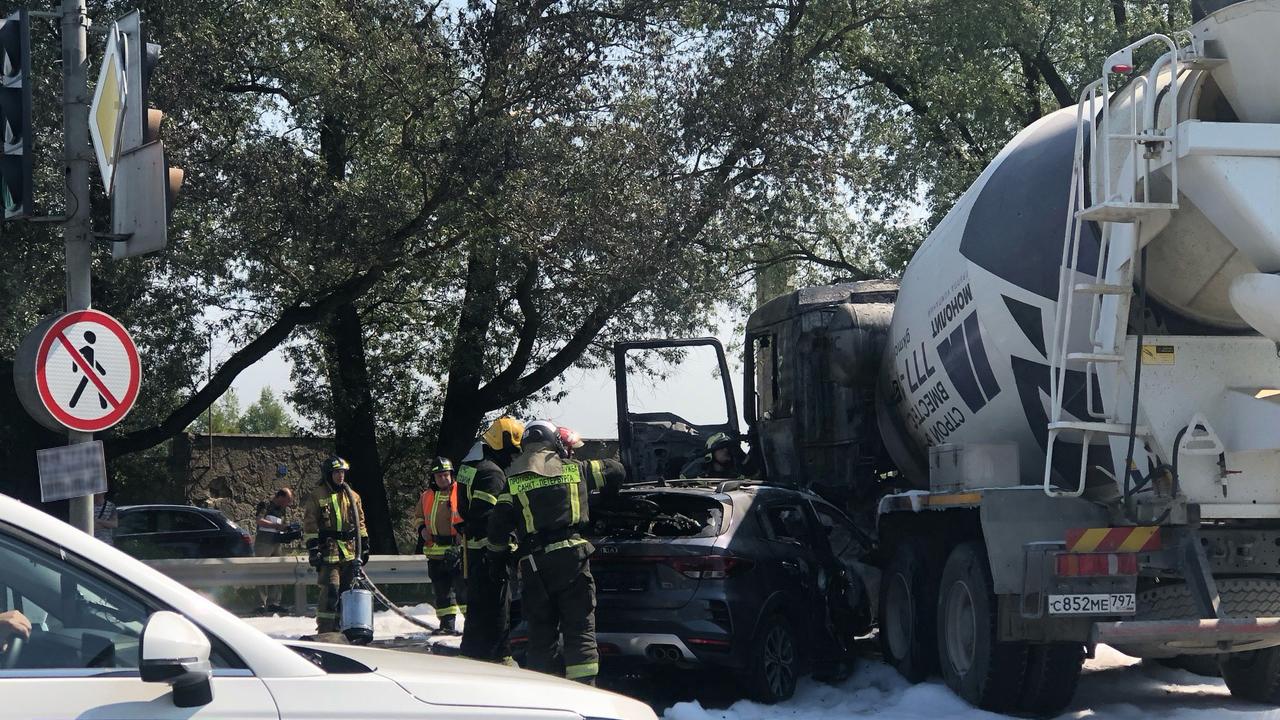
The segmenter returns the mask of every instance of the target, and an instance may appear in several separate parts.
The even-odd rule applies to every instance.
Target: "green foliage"
[[[240,432],[247,434],[266,435],[292,435],[294,428],[294,423],[287,410],[268,386],[261,390],[258,400],[249,406],[240,418]]]
[[[233,389],[229,389],[218,401],[213,404],[191,425],[190,430],[198,434],[233,434],[242,432],[243,420],[237,395]]]

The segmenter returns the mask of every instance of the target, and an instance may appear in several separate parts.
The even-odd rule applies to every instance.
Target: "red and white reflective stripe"
[[[1059,553],[1055,558],[1057,577],[1085,577],[1130,576],[1138,574],[1137,554],[1132,553]]]

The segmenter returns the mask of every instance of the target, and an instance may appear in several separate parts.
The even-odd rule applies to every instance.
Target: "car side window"
[[[138,669],[142,631],[148,618],[158,609],[116,584],[76,564],[65,556],[47,551],[25,542],[21,538],[0,534],[0,570],[6,591],[0,595],[1,610],[19,609],[32,622],[31,637],[19,648],[17,657],[3,659],[12,661],[11,670],[65,670],[82,674],[84,670]],[[238,667],[239,661],[231,664],[215,649],[210,658],[214,668]]]
[[[850,523],[833,509],[821,502],[814,502],[814,509],[819,522],[829,541],[833,554],[838,557],[859,553],[862,549],[858,536]]]
[[[811,537],[804,511],[799,505],[783,504],[766,506],[763,510],[764,523],[771,538],[775,540],[796,542],[802,545],[808,545]]]
[[[158,518],[157,527],[160,532],[179,532],[204,531],[216,529],[216,524],[195,511],[174,510],[157,513]]]
[[[137,534],[154,532],[154,514],[143,511],[120,513],[115,534],[120,535]]]

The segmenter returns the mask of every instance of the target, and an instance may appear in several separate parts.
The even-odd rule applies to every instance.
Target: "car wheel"
[[[936,601],[936,576],[929,564],[925,543],[908,541],[897,548],[881,580],[879,610],[879,636],[883,657],[907,680],[914,683],[922,681],[937,669],[937,649],[935,629]]]
[[[1271,647],[1266,649],[1221,655],[1220,666],[1222,676],[1233,697],[1271,705],[1280,705],[1280,647]]]
[[[986,710],[1001,712],[1017,709],[1027,668],[1028,646],[1024,642],[997,642],[997,606],[985,550],[980,541],[970,541],[957,546],[948,559],[941,577],[937,610],[937,637],[939,661],[946,684],[969,703]]]
[[[771,704],[787,700],[794,694],[801,665],[801,651],[798,638],[789,621],[781,615],[775,614],[765,619],[757,630],[752,646],[750,670],[744,679],[746,692],[760,703]]]

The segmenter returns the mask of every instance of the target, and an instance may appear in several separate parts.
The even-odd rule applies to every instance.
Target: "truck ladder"
[[[1061,264],[1050,364],[1050,404],[1043,489],[1050,497],[1080,497],[1085,491],[1090,446],[1095,436],[1150,436],[1149,429],[1120,414],[1118,401],[1107,411],[1093,393],[1093,380],[1099,366],[1112,365],[1116,373],[1123,371],[1125,360],[1123,354],[1143,221],[1178,209],[1178,128],[1177,105],[1180,64],[1196,54],[1163,34],[1153,34],[1112,54],[1104,63],[1102,77],[1084,88],[1077,106],[1076,140],[1067,218]],[[1110,72],[1132,72],[1134,51],[1148,44],[1161,44],[1168,49],[1145,76],[1136,76],[1135,103],[1127,129],[1114,128],[1110,105]],[[1059,491],[1053,484],[1054,447],[1064,433],[1080,437],[1081,455],[1076,489]],[[1083,365],[1088,418],[1071,417],[1063,408],[1066,375],[1070,365]],[[1070,340],[1075,303],[1089,298],[1091,351],[1071,351]],[[1080,267],[1081,235],[1086,222],[1096,222],[1100,231],[1097,267]],[[1152,160],[1168,152],[1171,188],[1166,202],[1155,201],[1152,183]],[[1167,66],[1170,75],[1171,121],[1166,129],[1160,126],[1156,102],[1159,78]],[[1111,152],[1114,145],[1128,158],[1113,179]]]

